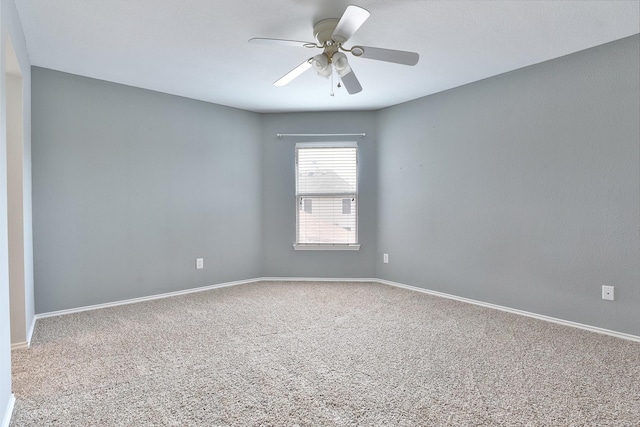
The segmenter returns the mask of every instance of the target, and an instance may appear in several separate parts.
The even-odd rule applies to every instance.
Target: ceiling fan
[[[323,52],[307,59],[275,82],[274,86],[283,86],[289,83],[306,71],[312,68],[322,77],[331,77],[335,69],[348,93],[353,94],[360,92],[362,88],[350,65],[344,52],[350,53],[354,56],[364,58],[412,66],[418,63],[419,53],[364,46],[353,46],[349,49],[343,46],[363,24],[369,18],[370,14],[366,9],[353,5],[348,6],[340,19],[333,18],[321,20],[314,25],[314,36],[317,42],[311,42],[266,38],[253,38],[248,41],[252,43],[300,47],[312,49],[316,48],[324,50]]]

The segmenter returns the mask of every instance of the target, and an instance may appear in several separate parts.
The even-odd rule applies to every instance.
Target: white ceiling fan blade
[[[363,24],[369,18],[370,14],[367,10],[355,5],[348,6],[338,23],[333,33],[332,38],[335,41],[339,43],[345,43]]]
[[[350,72],[340,77],[344,86],[349,94],[355,94],[362,91],[362,87],[359,82],[352,69]]]
[[[311,58],[309,58],[295,68],[273,83],[274,86],[283,86],[289,83],[296,78],[306,71],[311,68]]]
[[[310,42],[301,41],[293,40],[277,39],[269,38],[252,38],[247,42],[254,44],[278,45],[298,47],[305,47],[309,48],[313,47],[317,47],[316,43]]]
[[[419,53],[395,50],[363,46],[355,46],[350,50],[354,56],[358,57],[389,62],[413,66],[416,65],[419,59]]]

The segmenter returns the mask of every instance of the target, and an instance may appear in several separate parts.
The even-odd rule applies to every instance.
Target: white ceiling
[[[640,32],[640,0],[618,1],[544,1],[299,0],[17,0],[16,4],[21,18],[32,65],[43,67],[258,112],[378,109],[417,98],[632,35]],[[413,67],[350,57],[350,62],[364,89],[357,95],[348,95],[343,87],[331,98],[329,82],[309,71],[285,87],[273,87],[273,82],[312,55],[304,48],[256,45],[246,41],[254,36],[313,41],[312,24],[324,18],[339,17],[350,2],[370,10],[371,16],[345,46],[364,45],[419,52],[421,61]]]

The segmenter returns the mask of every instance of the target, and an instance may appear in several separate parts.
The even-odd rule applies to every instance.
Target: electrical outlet
[[[204,267],[204,262],[203,258],[197,258],[196,261],[196,269],[203,269]]]
[[[602,299],[606,300],[610,300],[613,301],[614,299],[614,286],[602,286]]]
[[[383,263],[389,263],[389,255],[387,254],[383,254]]]

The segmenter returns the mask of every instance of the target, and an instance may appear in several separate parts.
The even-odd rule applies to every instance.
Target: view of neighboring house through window
[[[303,249],[307,246],[317,249],[325,249],[347,248],[358,246],[357,221],[357,144],[353,142],[334,143],[298,143],[295,150],[296,166],[296,188],[297,210],[296,233],[296,249]]]

